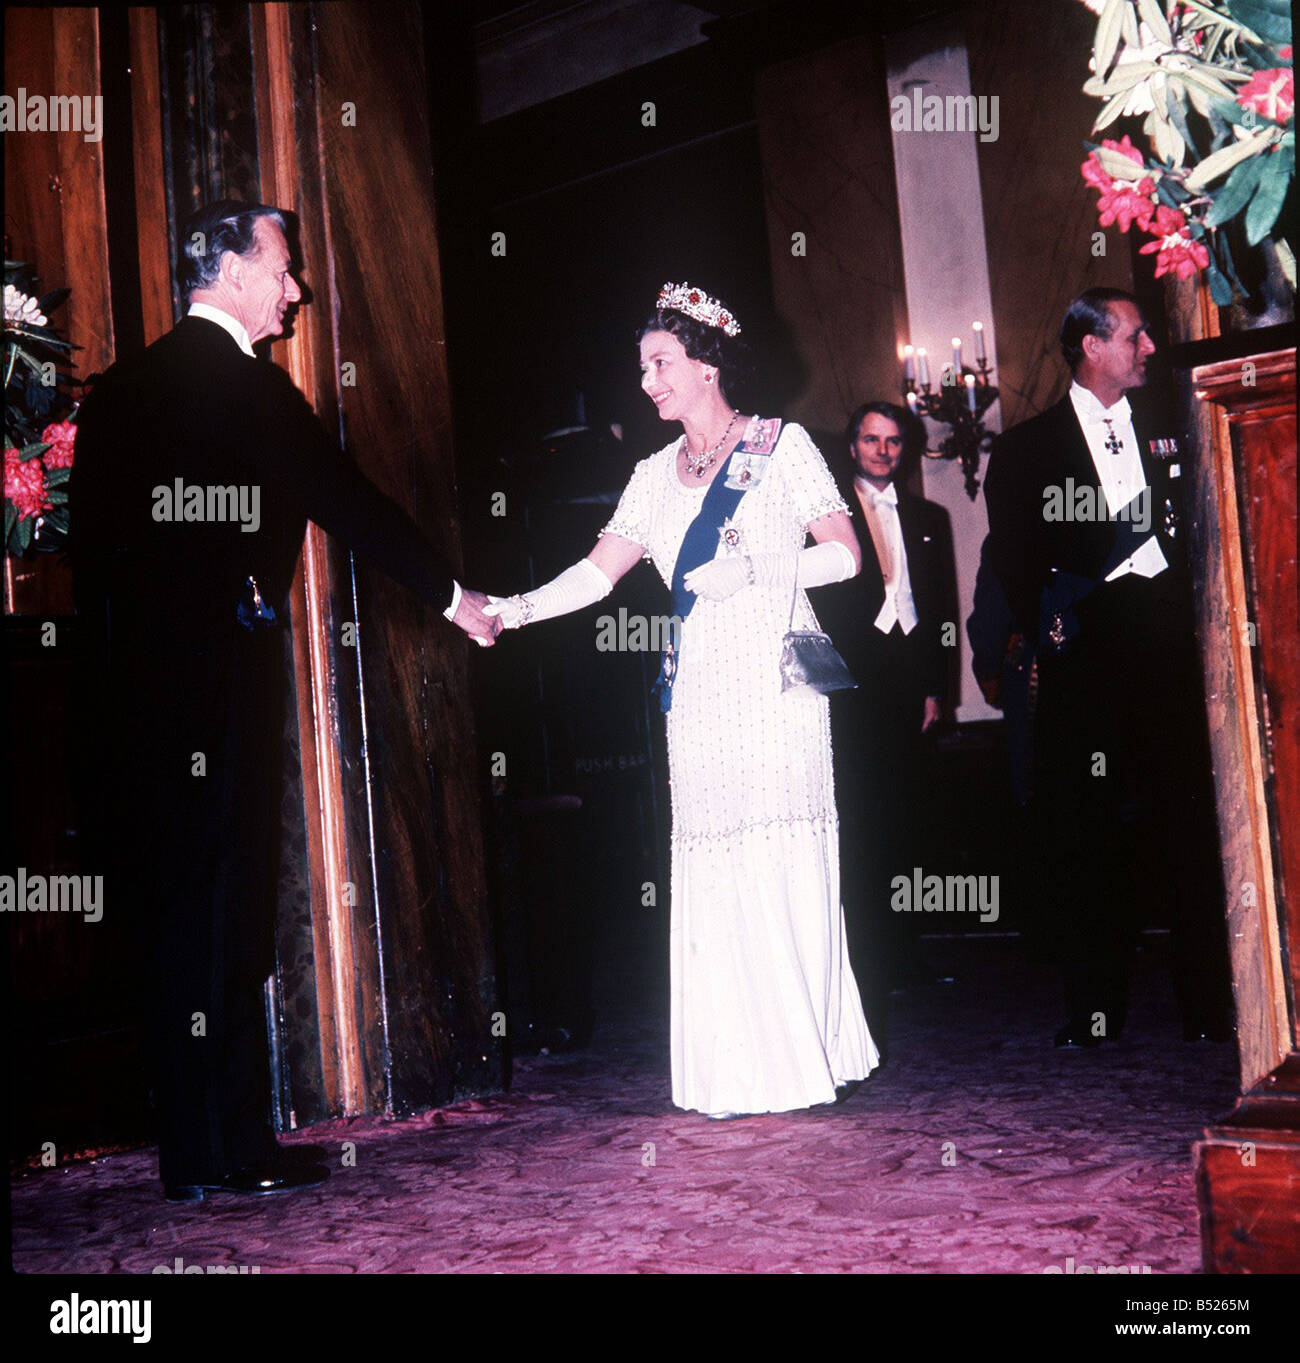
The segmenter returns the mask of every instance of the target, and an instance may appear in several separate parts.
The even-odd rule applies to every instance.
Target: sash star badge
[[[733,525],[731,520],[728,516],[718,531],[721,545],[731,552],[736,551],[741,544],[741,535],[739,529]]]

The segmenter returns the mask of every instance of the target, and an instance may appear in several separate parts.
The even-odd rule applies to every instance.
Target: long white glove
[[[589,559],[584,558],[561,573],[550,582],[523,594],[505,598],[489,595],[489,605],[482,610],[485,615],[500,617],[504,629],[514,629],[526,624],[570,613],[601,600],[613,590],[613,586],[602,570]]]
[[[790,559],[777,553],[750,556],[734,555],[712,560],[690,571],[683,580],[687,589],[708,600],[722,601],[748,585],[789,587]],[[798,587],[808,588],[846,580],[858,572],[851,553],[840,541],[829,540],[801,550],[797,559]]]

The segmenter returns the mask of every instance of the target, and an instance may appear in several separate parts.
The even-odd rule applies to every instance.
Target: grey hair
[[[218,278],[222,256],[229,250],[242,257],[255,256],[257,252],[254,230],[258,218],[267,218],[285,232],[287,220],[285,210],[262,204],[249,204],[231,200],[219,200],[198,209],[184,224],[177,259],[177,279],[183,298],[187,301],[195,291],[211,287]]]

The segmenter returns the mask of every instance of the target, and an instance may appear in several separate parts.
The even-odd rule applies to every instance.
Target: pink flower
[[[41,442],[48,442],[51,447],[41,457],[47,469],[64,468],[72,467],[74,460],[74,448],[77,431],[76,425],[69,421],[49,424],[41,434]]]
[[[1099,191],[1100,226],[1107,227],[1118,222],[1121,231],[1127,232],[1134,221],[1145,230],[1155,211],[1155,182],[1145,171],[1145,163],[1141,152],[1134,147],[1127,133],[1121,142],[1105,139],[1101,146],[1117,152],[1134,162],[1140,173],[1129,179],[1115,179],[1102,167],[1094,150],[1081,167],[1082,178]]]
[[[1190,279],[1199,269],[1205,269],[1209,262],[1209,254],[1205,246],[1186,234],[1186,219],[1181,211],[1160,205],[1146,228],[1156,239],[1141,247],[1140,254],[1157,253],[1155,278],[1173,272],[1182,280]]]
[[[4,478],[5,498],[16,507],[19,520],[38,516],[53,505],[46,499],[45,474],[40,458],[34,458],[24,462],[20,461],[19,452],[15,447],[4,451]]]
[[[1252,110],[1263,117],[1284,126],[1294,118],[1294,72],[1289,68],[1256,71],[1248,83],[1238,91],[1236,102],[1243,108]]]

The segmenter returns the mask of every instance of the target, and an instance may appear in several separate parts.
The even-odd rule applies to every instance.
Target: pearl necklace
[[[718,453],[726,441],[739,418],[739,412],[735,412],[722,436],[710,449],[701,451],[697,454],[690,449],[688,436],[682,435],[685,446],[685,458],[688,470],[701,479],[705,472],[715,461]]]

